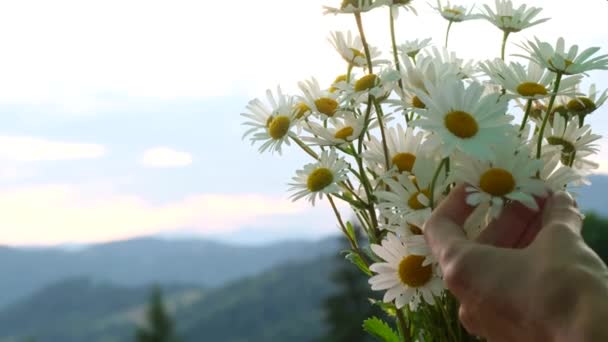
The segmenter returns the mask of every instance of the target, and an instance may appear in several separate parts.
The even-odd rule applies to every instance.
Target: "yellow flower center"
[[[320,113],[322,113],[330,117],[334,115],[338,107],[338,105],[337,101],[331,98],[326,97],[322,97],[316,100],[315,101],[315,105]]]
[[[565,153],[571,153],[575,151],[576,150],[575,145],[571,142],[560,137],[559,137],[552,136],[547,138],[547,142],[548,141],[550,145],[557,146],[561,146],[562,148],[562,152]]]
[[[561,163],[566,166],[572,167],[574,161],[575,155],[575,153],[571,152],[570,153],[562,152],[560,158]]]
[[[266,128],[269,128],[271,124],[273,119],[274,119],[274,116],[271,115],[267,118],[266,123]]]
[[[348,5],[350,5],[356,8],[358,7],[358,0],[343,0],[341,5],[341,9],[345,9]]]
[[[295,108],[295,116],[297,119],[301,119],[303,117],[309,112],[310,112],[310,108],[303,102],[301,102],[297,104]]]
[[[347,59],[346,61],[351,64],[358,66],[362,66],[366,64],[365,56],[363,52],[354,48],[349,48],[352,53],[352,59],[350,60]],[[355,63],[355,62],[358,58],[359,59],[359,63]]]
[[[421,101],[419,97],[415,96],[412,99],[412,104],[415,108],[424,109],[426,108],[426,105]]]
[[[334,136],[337,139],[347,140],[347,138],[351,136],[353,134],[354,130],[354,128],[349,126],[346,126],[336,132]]]
[[[476,135],[479,128],[477,122],[474,117],[470,114],[466,112],[460,111],[453,111],[448,113],[445,117],[444,122],[445,126],[451,133],[460,138],[465,139],[470,138]]]
[[[308,176],[307,183],[307,188],[312,192],[317,192],[322,190],[333,182],[334,178],[333,174],[330,169],[325,168],[321,167],[316,169]]]
[[[578,97],[578,98],[570,100],[567,105],[568,110],[573,113],[579,115],[586,115],[591,113],[597,109],[596,104],[590,99],[586,97]]]
[[[286,135],[289,130],[291,122],[289,117],[282,115],[280,115],[273,118],[268,126],[268,132],[271,138],[275,140],[281,139]]]
[[[412,224],[408,224],[408,227],[411,233],[415,235],[423,235],[423,232],[421,228],[417,226]]]
[[[416,210],[421,210],[427,208],[427,206],[421,203],[418,198],[420,194],[422,194],[428,198],[430,198],[430,191],[428,190],[422,190],[410,196],[408,200],[408,205],[411,209]]]
[[[567,68],[573,64],[574,64],[572,60],[566,59],[564,61],[565,67],[563,70],[557,69],[553,63],[552,59],[550,58],[548,61],[549,65],[551,66],[550,70],[556,72],[565,72]],[[568,74],[570,73],[566,73],[564,74]]]
[[[516,89],[519,94],[523,96],[528,96],[532,97],[538,95],[547,95],[547,89],[542,85],[537,83],[531,82],[527,82],[520,84]]]
[[[566,118],[567,118],[568,114],[568,110],[566,106],[562,105],[557,105],[559,106],[554,107],[551,114],[552,115],[554,116],[556,113]],[[542,115],[538,115],[537,118],[542,118]],[[544,112],[546,109],[545,107]]]
[[[480,179],[480,188],[485,192],[489,194],[497,197],[501,197],[512,192],[515,188],[516,184],[513,175],[509,172],[503,169],[499,168],[492,168],[483,173]]]
[[[444,13],[451,14],[457,16],[462,15],[463,13],[463,12],[457,9],[451,8],[444,8]]]
[[[369,74],[362,77],[358,80],[355,82],[354,89],[357,92],[363,91],[371,89],[375,86],[378,79],[378,77],[374,74]]]
[[[405,172],[403,171],[411,172],[413,168],[414,164],[416,160],[416,156],[410,153],[397,153],[392,159],[392,164],[396,166],[398,168],[399,172]]]
[[[428,283],[432,276],[432,265],[422,266],[425,259],[425,256],[410,255],[403,258],[399,265],[398,273],[401,281],[404,285],[415,288],[421,287]]]
[[[347,79],[347,75],[341,75],[337,77],[336,78],[333,82],[331,87],[329,88],[329,92],[333,93],[339,89],[337,87],[336,89],[336,84],[340,83],[341,82],[345,82]]]

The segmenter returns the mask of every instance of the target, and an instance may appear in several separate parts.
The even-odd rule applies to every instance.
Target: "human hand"
[[[475,241],[467,240],[463,228],[466,219],[474,209],[466,204],[464,186],[456,187],[434,212],[424,229],[425,236],[442,269],[446,285],[461,303],[459,315],[462,323],[468,331],[493,341],[608,341],[608,331],[603,322],[608,315],[608,270],[601,260],[584,242],[581,237],[582,217],[574,201],[567,193],[559,192],[544,200],[539,200],[540,211],[533,211],[518,203],[509,204],[498,219],[491,223]]]

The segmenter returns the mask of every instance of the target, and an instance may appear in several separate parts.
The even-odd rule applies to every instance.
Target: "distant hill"
[[[99,281],[126,286],[140,286],[154,283],[165,284],[190,284],[205,287],[216,287],[237,279],[257,274],[287,261],[304,261],[337,252],[338,244],[336,238],[312,242],[300,241],[278,243],[266,246],[251,247],[243,246],[233,246],[201,240],[164,240],[148,238],[143,238],[96,245],[78,251],[68,251],[60,249],[20,249],[0,247],[0,273],[2,277],[0,284],[0,307],[31,294],[45,286],[69,278],[84,276]]]
[[[175,318],[178,332],[185,342],[214,341],[230,342],[245,341],[249,342],[268,341],[314,341],[325,331],[321,301],[335,289],[328,277],[335,266],[335,258],[323,257],[307,262],[291,262],[260,275],[239,280],[222,288],[208,291],[189,287],[164,287],[165,303]],[[19,341],[32,336],[36,342],[131,341],[137,324],[142,321],[149,288],[129,288],[97,283],[86,279],[71,279],[48,287],[0,312],[0,342]]]
[[[150,286],[128,288],[97,282],[84,278],[73,278],[51,285],[0,312],[0,342],[21,341],[30,337],[36,337],[35,341],[108,341],[127,341],[132,337],[133,326],[142,320],[146,302],[148,298]],[[204,291],[200,289],[181,286],[165,286],[166,300],[174,310],[188,301],[197,300],[203,295]]]

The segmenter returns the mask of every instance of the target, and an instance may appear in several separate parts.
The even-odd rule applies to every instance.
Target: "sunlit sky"
[[[322,5],[340,5],[338,0],[233,0],[229,1],[171,0],[24,0],[0,2],[0,114],[0,243],[14,245],[38,245],[105,241],[145,235],[188,236],[198,235],[242,243],[257,243],[288,238],[316,238],[337,232],[330,210],[322,203],[313,208],[306,203],[291,203],[285,190],[295,170],[310,160],[292,147],[282,156],[259,153],[240,137],[244,130],[240,114],[250,98],[263,96],[264,90],[278,85],[295,92],[297,81],[314,76],[326,84],[344,71],[344,65],[327,40],[329,30],[357,30],[352,16],[322,16]],[[553,42],[560,36],[583,47],[600,46],[608,54],[608,34],[604,28],[608,5],[605,0],[581,0],[574,2],[531,0],[525,3],[545,8],[541,15],[553,18],[548,23],[512,35],[507,54],[521,52],[514,44],[535,36]],[[501,33],[485,21],[454,24],[449,44],[461,57],[483,59],[498,57]],[[432,37],[437,46],[442,44],[446,23],[425,1],[413,0],[420,16],[402,12],[397,24],[398,40]],[[363,17],[370,43],[388,52],[388,9],[384,8]],[[608,135],[607,109],[603,108],[589,120],[599,134]],[[608,88],[608,71],[590,74],[600,89]],[[604,170],[608,170],[608,148],[598,157]],[[470,0],[459,4],[472,5]]]

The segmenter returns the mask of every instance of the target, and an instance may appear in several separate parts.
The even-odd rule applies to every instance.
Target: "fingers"
[[[438,261],[443,272],[445,284],[459,298],[465,297],[473,289],[468,285],[473,278],[473,269],[470,257],[476,246],[471,241],[467,240],[463,227],[464,222],[473,210],[465,201],[466,195],[464,186],[458,186],[450,192],[448,196],[434,212],[424,227],[424,234],[432,253]]]
[[[548,229],[560,227],[564,227],[569,229],[579,235],[582,228],[583,216],[577,207],[575,201],[569,193],[561,191],[556,193],[551,197],[549,199],[543,214],[542,221],[544,229]]]
[[[469,309],[464,305],[459,306],[459,319],[464,327],[470,334],[480,336],[485,336],[481,330],[481,326],[475,314]]]
[[[448,260],[441,260],[443,256],[453,243],[460,241],[466,241],[466,236],[463,229],[463,224],[474,209],[466,203],[466,194],[464,185],[460,185],[452,190],[448,196],[433,213],[431,217],[426,223],[424,227],[424,234],[434,256],[439,260],[440,264]]]
[[[536,237],[542,228],[542,215],[538,214],[532,223],[531,221],[527,228],[519,239],[516,243],[514,248],[518,249],[522,249],[528,247],[536,238]]]
[[[522,237],[528,235],[535,236],[541,226],[541,222],[540,218],[546,202],[545,198],[537,198],[536,200],[540,210],[533,210],[518,202],[511,202],[504,208],[499,218],[491,222],[481,233],[477,240],[481,243],[493,245],[498,247],[513,248],[519,245]]]

